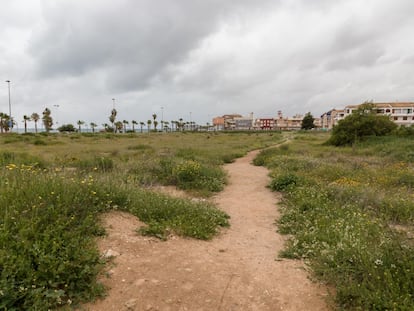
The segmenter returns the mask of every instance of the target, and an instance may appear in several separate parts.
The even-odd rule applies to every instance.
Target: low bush
[[[290,173],[286,173],[277,176],[272,179],[269,186],[271,190],[276,191],[283,191],[290,187],[294,186],[298,183],[299,179],[297,175]]]
[[[172,176],[177,186],[182,189],[207,191],[205,194],[209,192],[217,192],[222,190],[224,186],[225,182],[225,175],[221,168],[210,167],[210,166],[200,164],[199,162],[191,160],[185,160],[178,163],[173,167],[172,172]]]

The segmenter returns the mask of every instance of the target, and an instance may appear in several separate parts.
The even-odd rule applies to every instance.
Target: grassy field
[[[263,151],[255,160],[255,165],[265,165],[271,169],[272,180],[269,186],[273,191],[283,191],[282,216],[278,222],[280,232],[291,235],[287,246],[281,255],[290,258],[303,258],[309,263],[318,278],[335,287],[335,300],[340,309],[349,310],[414,310],[414,154],[414,138],[390,137],[372,138],[353,147],[341,148],[321,145],[329,136],[323,133],[298,133],[290,143]]]
[[[141,229],[141,233],[164,238],[171,232],[181,235],[202,239],[210,239],[221,226],[228,226],[228,216],[207,202],[174,198],[151,191],[153,185],[172,185],[187,191],[194,196],[207,197],[223,189],[226,182],[226,176],[220,165],[230,162],[250,150],[277,144],[283,137],[276,133],[152,133],[148,134],[119,134],[22,135],[10,134],[0,136],[0,310],[44,310],[75,305],[81,301],[90,300],[104,293],[104,289],[97,281],[97,276],[105,263],[98,252],[94,238],[105,233],[98,220],[101,213],[115,209],[127,211],[139,217],[148,226]]]

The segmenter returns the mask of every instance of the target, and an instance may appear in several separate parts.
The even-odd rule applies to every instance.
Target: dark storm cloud
[[[39,76],[82,76],[86,71],[104,70],[108,80],[108,84],[124,90],[144,87],[168,65],[183,60],[192,49],[208,34],[215,31],[220,20],[226,13],[253,5],[253,1],[241,1],[235,6],[215,1],[192,0],[184,1],[157,1],[147,0],[133,1],[124,0],[120,1],[87,1],[60,1],[58,6],[54,3],[44,7],[45,24],[41,32],[34,37],[29,49],[31,54],[37,60],[37,69]]]

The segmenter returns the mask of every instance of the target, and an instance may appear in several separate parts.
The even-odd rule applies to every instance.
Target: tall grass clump
[[[281,255],[286,257],[305,259],[319,278],[335,286],[336,302],[341,309],[352,310],[414,310],[414,247],[409,232],[413,229],[414,213],[413,194],[410,177],[414,172],[411,162],[401,161],[404,147],[399,147],[385,155],[376,155],[372,150],[378,148],[378,144],[385,145],[387,150],[391,148],[386,144],[401,145],[401,138],[376,138],[372,141],[368,140],[356,148],[339,148],[323,146],[317,135],[307,134],[315,139],[310,140],[302,139],[291,141],[288,151],[275,149],[269,157],[268,152],[259,156],[259,163],[268,166],[272,172],[271,188],[283,193],[281,216],[278,220],[279,232],[292,235]]]

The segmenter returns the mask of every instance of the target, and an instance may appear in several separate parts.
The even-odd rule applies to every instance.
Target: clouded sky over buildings
[[[11,80],[12,115],[20,122],[24,114],[41,113],[47,106],[58,123],[74,123],[78,120],[107,124],[114,97],[119,119],[146,121],[154,112],[166,120],[186,119],[204,123],[216,115],[231,113],[247,114],[253,111],[256,117],[275,116],[280,109],[286,116],[310,111],[316,116],[332,108],[341,108],[348,104],[357,104],[366,100],[383,101],[414,101],[414,0],[405,0],[201,0],[4,0],[0,13],[0,77],[2,81]],[[7,82],[0,86],[0,111],[8,114],[8,97]]]

